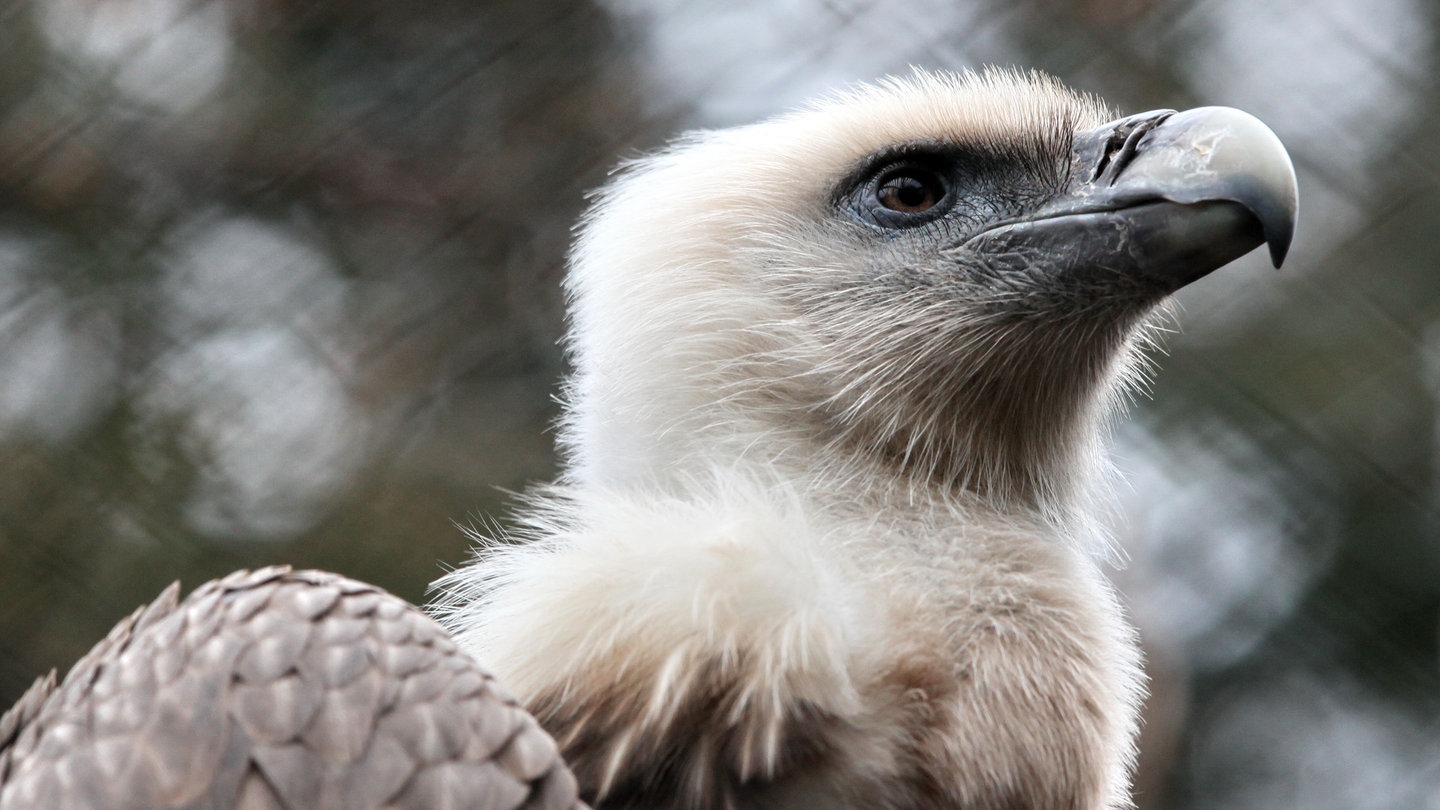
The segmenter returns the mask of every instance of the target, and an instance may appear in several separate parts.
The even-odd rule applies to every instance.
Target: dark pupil
[[[913,175],[899,175],[885,180],[879,190],[878,196],[882,205],[892,210],[911,213],[924,211],[934,206],[938,201],[939,195],[933,184]]]

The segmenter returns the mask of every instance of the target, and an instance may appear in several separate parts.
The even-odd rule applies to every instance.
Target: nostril
[[[1092,183],[1105,178],[1107,185],[1113,185],[1126,167],[1138,154],[1140,141],[1152,130],[1174,115],[1174,111],[1164,111],[1157,113],[1150,113],[1131,117],[1118,122],[1108,139],[1091,178]]]
[[[1138,145],[1140,141],[1156,124],[1149,122],[1144,122],[1133,127],[1124,139],[1119,149],[1114,155],[1110,162],[1112,169],[1109,176],[1109,183],[1113,185],[1116,179],[1133,160],[1138,153]]]
[[[1099,160],[1090,179],[1092,183],[1096,181],[1104,174],[1110,163],[1115,152],[1121,148],[1130,131],[1128,124],[1123,124],[1114,130],[1107,140]]]

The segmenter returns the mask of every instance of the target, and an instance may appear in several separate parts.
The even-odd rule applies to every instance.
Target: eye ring
[[[909,155],[897,160],[889,160],[868,172],[853,188],[850,204],[852,212],[861,220],[886,229],[905,229],[917,227],[939,219],[953,207],[956,198],[954,174],[949,163],[941,158],[922,155]]]

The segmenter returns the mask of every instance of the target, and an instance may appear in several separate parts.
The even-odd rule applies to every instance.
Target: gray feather
[[[206,584],[179,603],[177,585],[123,621],[57,685],[54,673],[39,680],[0,721],[0,808],[279,808],[459,808],[491,810],[522,808],[579,808],[574,779],[559,758],[554,741],[430,620],[408,604],[378,589],[331,574],[274,568],[238,573]]]

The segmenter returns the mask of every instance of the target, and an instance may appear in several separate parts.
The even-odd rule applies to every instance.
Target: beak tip
[[[1281,267],[1292,244],[1298,217],[1298,189],[1293,166],[1287,166],[1285,182],[1279,182],[1272,190],[1273,197],[1278,204],[1261,216],[1265,236],[1273,265],[1277,269]],[[1257,201],[1254,210],[1258,213],[1266,210],[1266,206]]]
[[[1268,247],[1271,260],[1274,267],[1279,270],[1285,260],[1292,244],[1297,220],[1295,186],[1291,184],[1288,202],[1281,213],[1261,217],[1263,234]]]
[[[1273,240],[1269,242],[1269,250],[1271,259],[1273,266],[1277,269],[1281,268],[1289,249],[1289,239],[1283,241],[1279,240]]]

